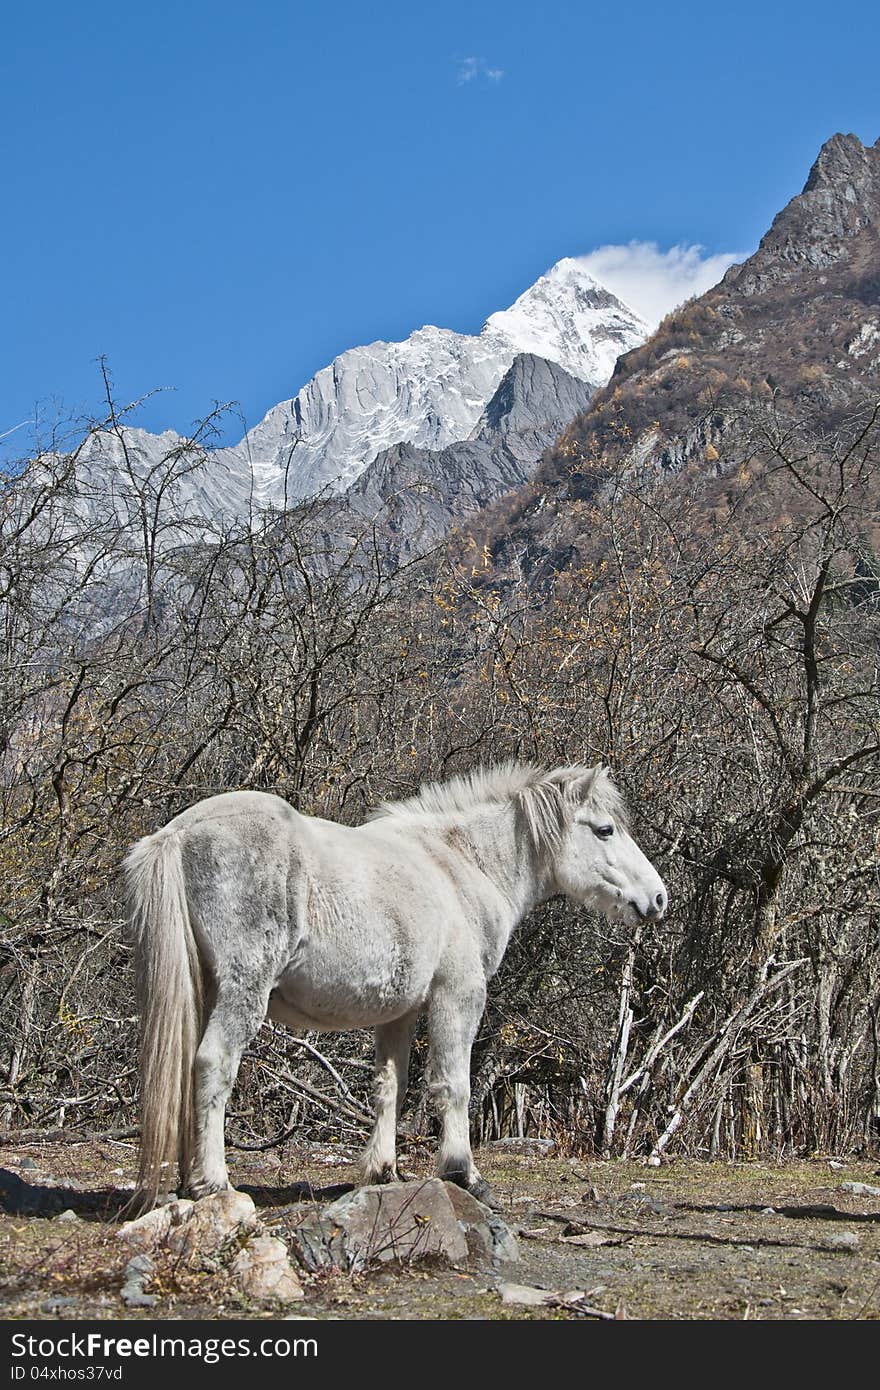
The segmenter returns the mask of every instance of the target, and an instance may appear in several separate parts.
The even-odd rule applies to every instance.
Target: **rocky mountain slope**
[[[880,143],[865,147],[855,135],[835,135],[823,147],[801,192],[778,214],[753,257],[729,269],[720,284],[668,316],[653,336],[618,361],[612,380],[562,434],[533,478],[488,525],[483,537],[500,560],[514,552],[532,569],[551,573],[582,547],[578,502],[601,499],[602,489],[630,473],[675,476],[686,464],[697,463],[711,477],[735,466],[752,445],[742,421],[765,409],[788,423],[807,422],[813,431],[835,431],[855,412],[880,399]]]
[[[367,521],[374,522],[385,556],[401,563],[436,546],[451,527],[472,518],[479,510],[524,483],[565,425],[587,405],[592,392],[589,384],[573,376],[554,363],[530,354],[517,355],[468,438],[435,451],[403,442],[383,451],[361,474],[336,505],[325,512],[326,544],[333,549],[333,530],[341,539]]]

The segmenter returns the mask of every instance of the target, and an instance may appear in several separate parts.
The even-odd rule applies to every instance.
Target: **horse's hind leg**
[[[410,1050],[419,1012],[417,1011],[375,1029],[375,1124],[361,1161],[364,1178],[367,1183],[383,1183],[397,1180],[399,1176],[396,1163],[396,1129],[407,1086]]]
[[[471,1191],[478,1198],[485,1199],[490,1192],[474,1163],[470,1143],[469,1116],[471,1048],[485,1004],[485,990],[471,987],[461,993],[448,988],[436,988],[429,1006],[429,1036],[428,1089],[441,1120],[442,1131],[437,1168],[441,1177]]]
[[[226,1105],[237,1075],[243,1052],[256,1034],[266,1015],[268,990],[248,992],[240,986],[218,994],[196,1056],[195,1065],[195,1148],[193,1168],[189,1184],[192,1195],[199,1197],[227,1188],[229,1184],[225,1155],[224,1126]]]

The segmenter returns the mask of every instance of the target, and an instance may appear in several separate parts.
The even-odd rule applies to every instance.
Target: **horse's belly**
[[[371,951],[352,950],[348,953],[325,953],[317,946],[308,946],[281,975],[270,1000],[269,1015],[293,1028],[338,1031],[375,1026],[402,1016],[425,1002],[436,965],[431,951],[413,953],[402,949],[400,943],[376,943]]]
[[[320,1007],[320,1001],[312,1001],[309,1006],[312,1012],[307,1013],[298,1005],[289,1003],[279,991],[275,990],[270,997],[267,1017],[286,1026],[294,1032],[299,1034],[310,1031],[334,1032],[373,1027],[385,1022],[390,1022],[410,1012],[416,1005],[390,1007],[384,1011],[364,1009],[356,1012],[350,1008],[341,1012],[337,1009]]]

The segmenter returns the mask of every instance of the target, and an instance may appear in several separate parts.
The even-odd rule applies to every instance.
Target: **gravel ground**
[[[612,1317],[638,1319],[847,1319],[880,1317],[880,1181],[876,1160],[849,1162],[828,1157],[779,1165],[670,1162],[657,1169],[637,1163],[583,1161],[557,1157],[519,1156],[487,1148],[477,1158],[499,1201],[503,1218],[518,1236],[521,1260],[502,1269],[416,1265],[305,1277],[306,1299],[292,1308],[297,1315],[317,1319],[463,1319]],[[26,1144],[0,1150],[8,1197],[0,1217],[0,1310],[5,1319],[275,1317],[278,1311],[247,1304],[222,1263],[194,1270],[170,1259],[159,1259],[148,1287],[157,1304],[143,1312],[126,1309],[120,1298],[126,1255],[116,1238],[120,1208],[128,1196],[136,1151],[129,1142]],[[235,1184],[250,1192],[272,1233],[283,1237],[310,1204],[333,1198],[335,1187],[355,1180],[350,1153],[331,1145],[259,1156],[240,1154],[232,1168]],[[501,1286],[507,1282],[542,1290],[550,1300],[538,1306],[502,1300]],[[403,1160],[417,1176],[430,1173],[429,1158],[419,1149]]]

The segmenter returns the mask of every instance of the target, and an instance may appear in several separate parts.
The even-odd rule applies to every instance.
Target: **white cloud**
[[[578,259],[602,284],[640,314],[653,329],[667,313],[690,297],[701,294],[716,284],[730,265],[742,261],[747,253],[720,253],[706,256],[701,245],[678,245],[662,252],[656,242],[634,241],[627,244],[602,246]]]
[[[480,78],[484,78],[491,83],[499,83],[505,75],[504,70],[496,67],[491,67],[481,58],[474,56],[470,56],[458,61],[457,85],[461,86]]]

